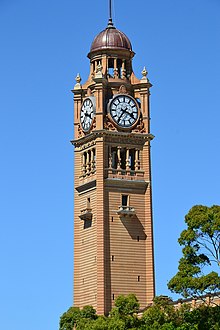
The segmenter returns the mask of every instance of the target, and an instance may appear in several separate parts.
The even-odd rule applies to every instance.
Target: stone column
[[[129,150],[127,147],[126,152],[126,171],[129,171],[131,168],[131,166],[129,158]]]
[[[118,78],[119,74],[118,73],[117,62],[117,58],[114,58],[114,78]]]
[[[118,156],[117,169],[120,170],[121,168],[121,153],[120,155],[121,151],[121,147],[118,147],[117,150],[117,158]]]
[[[121,73],[122,77],[120,77],[124,80],[127,78],[126,75],[125,61],[123,58],[122,63],[122,72]]]
[[[86,173],[87,165],[87,154],[85,151],[83,154],[83,175],[87,174]]]
[[[137,149],[135,149],[135,170],[136,172],[139,168],[139,150]]]
[[[95,153],[96,151],[94,147],[92,150],[92,154],[91,169],[94,173],[96,169],[96,161],[95,157],[96,157]]]
[[[86,154],[87,154],[86,172],[86,174],[89,175],[90,173],[90,168],[91,162],[90,164],[91,158],[91,154],[89,152],[88,150]]]
[[[112,152],[111,147],[110,145],[109,147],[109,162],[108,166],[111,170],[112,168],[112,155],[111,150]]]

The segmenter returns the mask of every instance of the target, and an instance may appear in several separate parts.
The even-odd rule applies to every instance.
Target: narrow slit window
[[[115,259],[114,255],[112,255],[112,261],[116,260]]]
[[[87,199],[87,208],[90,208],[90,203],[91,201],[89,196]]]
[[[137,281],[140,282],[140,276],[138,274]]]

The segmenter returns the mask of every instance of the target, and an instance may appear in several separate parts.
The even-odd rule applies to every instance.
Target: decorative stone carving
[[[92,94],[91,90],[88,86],[87,91],[87,95],[89,98]]]
[[[121,217],[131,217],[136,214],[134,207],[128,206],[121,206],[120,206],[118,211],[117,209],[117,214]]]
[[[126,70],[127,69],[122,69],[122,79],[125,80],[127,79]]]
[[[102,70],[103,68],[100,62],[97,66],[95,76],[95,78],[103,78],[103,75]]]
[[[83,132],[80,124],[78,124],[78,136],[79,138],[83,136]]]
[[[91,127],[90,131],[94,130],[96,127],[96,117],[94,117]]]
[[[114,78],[118,78],[119,77],[118,68],[115,68],[114,71]]]
[[[135,127],[134,132],[142,133],[146,133],[145,125],[144,124],[143,119],[141,116],[137,126]]]
[[[74,89],[81,89],[81,83],[80,85],[81,79],[80,74],[78,73],[75,79],[76,81],[76,85],[75,83]]]
[[[126,89],[125,85],[121,85],[119,88],[119,89],[118,93],[121,94],[128,94],[127,87]]]
[[[106,115],[104,122],[104,129],[106,129],[112,131],[116,131],[116,128],[113,124],[108,118]]]
[[[142,79],[141,77],[142,82],[143,80],[147,82],[149,82],[148,77],[147,79],[148,71],[147,72],[146,67],[144,67],[141,73],[142,73]]]

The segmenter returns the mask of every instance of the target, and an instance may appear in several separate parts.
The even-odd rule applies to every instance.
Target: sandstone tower
[[[132,68],[132,61],[135,54],[130,41],[124,33],[115,28],[110,15],[107,28],[98,34],[93,41],[88,56],[90,63],[90,72],[87,82],[82,85],[80,76],[75,77],[77,82],[73,89],[74,97],[74,138],[72,142],[75,147],[74,210],[74,306],[92,305],[96,309],[98,314],[107,314],[114,304],[114,299],[120,294],[136,293],[142,308],[151,302],[154,296],[154,268],[152,210],[150,143],[154,136],[150,132],[150,124],[149,101],[151,84],[148,79],[146,68],[142,72],[142,78],[138,79],[135,75]]]

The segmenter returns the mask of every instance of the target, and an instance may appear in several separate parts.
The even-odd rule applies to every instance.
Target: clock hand
[[[128,111],[125,110],[127,110],[127,106],[124,108],[123,106],[121,109],[122,112],[120,116],[119,117],[119,121],[123,115],[124,114]]]
[[[134,113],[132,112],[126,111],[126,113],[134,119],[136,119],[134,117]],[[127,107],[126,110],[128,109]]]
[[[125,112],[122,112],[118,119],[118,122],[120,120],[124,113]]]
[[[86,116],[92,118],[91,116],[91,112],[90,114],[88,113],[87,112]]]

